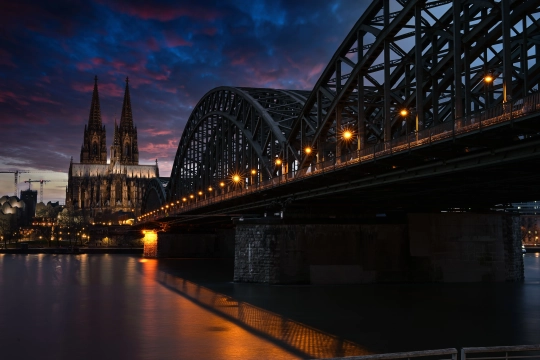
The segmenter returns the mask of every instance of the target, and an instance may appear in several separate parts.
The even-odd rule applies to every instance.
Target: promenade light
[[[224,186],[225,188],[225,182],[221,181],[219,185],[219,186],[223,188]]]
[[[491,73],[487,74],[484,78],[484,82],[489,83],[493,82],[494,80],[494,78],[492,74]]]
[[[204,192],[200,191],[198,193],[199,196],[203,195],[203,193]]]
[[[251,172],[252,175],[254,175],[258,172],[254,169],[252,169]]]
[[[409,111],[407,109],[403,109],[400,111],[400,115],[404,117],[409,115]]]
[[[310,148],[309,146],[305,148],[304,151],[307,155],[311,154],[312,152],[311,146]]]
[[[279,166],[282,164],[282,160],[278,158],[277,158],[275,162],[276,165]]]
[[[187,200],[186,196],[185,198],[184,196],[182,199],[183,202],[186,202]]]
[[[349,130],[345,130],[342,135],[342,138],[347,141],[351,139],[353,135],[353,133]]]
[[[233,182],[237,183],[240,182],[240,176],[237,174],[233,175],[232,178]]]
[[[213,189],[211,186],[208,188],[208,192],[209,190],[210,192],[214,190]]]
[[[169,208],[169,205],[168,204],[164,207]]]
[[[195,197],[193,196],[195,195],[191,194],[189,195],[190,199],[193,199]]]

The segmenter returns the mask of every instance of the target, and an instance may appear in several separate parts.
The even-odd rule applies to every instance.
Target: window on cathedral
[[[98,147],[96,142],[93,143],[92,151],[93,155],[97,155],[98,151]]]

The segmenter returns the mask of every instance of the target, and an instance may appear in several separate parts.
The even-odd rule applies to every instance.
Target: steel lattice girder
[[[538,86],[540,81],[540,69],[537,61],[540,57],[540,39],[539,2],[523,0],[449,1],[375,0],[368,8],[347,36],[327,66],[307,100],[289,135],[287,152],[283,156],[288,164],[289,171],[306,168],[314,161],[338,160],[344,147],[362,148],[371,143],[387,141],[411,129],[413,120],[416,130],[461,117],[513,98],[525,96]],[[347,144],[340,139],[340,131],[347,129],[356,135],[354,140]],[[499,83],[487,83],[483,80],[489,71]],[[409,108],[409,117],[400,117],[399,110]],[[308,155],[302,150],[307,147],[313,150]]]
[[[167,181],[161,178],[152,178],[147,186],[142,200],[141,207],[141,213],[145,213],[152,210],[157,209],[166,204],[167,199],[166,196],[165,188],[167,184]]]
[[[297,118],[310,92],[304,91],[246,88],[218,87],[205,94],[193,110],[184,129],[173,164],[170,183],[167,187],[167,198],[174,201],[212,187],[217,188],[222,181],[228,181],[234,173],[244,178],[250,177],[251,170],[256,170],[256,175],[249,180],[257,182],[273,177],[278,170],[274,163],[275,158],[283,151],[293,123]]]

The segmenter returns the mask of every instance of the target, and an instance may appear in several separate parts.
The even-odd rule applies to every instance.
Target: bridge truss
[[[514,98],[521,98],[537,89],[540,78],[539,62],[540,56],[539,2],[525,0],[479,1],[448,0],[432,1],[400,1],[379,0],[372,3],[350,32],[324,71],[294,124],[288,140],[292,146],[284,156],[293,172],[307,169],[311,163],[332,160],[338,163],[343,160],[344,149],[362,149],[372,144],[386,142],[397,137],[470,115]],[[355,134],[347,139],[343,134]]]
[[[219,87],[205,94],[193,111],[182,134],[166,193],[167,201],[189,201],[223,188],[245,188],[257,185],[277,176],[291,178],[301,177],[321,164],[338,164],[349,159],[351,153],[358,157],[368,148],[391,143],[398,139],[462,119],[470,119],[475,113],[484,112],[516,99],[523,98],[538,90],[540,79],[540,4],[533,0],[438,0],[374,0],[349,33],[332,58],[311,92],[286,90]]]

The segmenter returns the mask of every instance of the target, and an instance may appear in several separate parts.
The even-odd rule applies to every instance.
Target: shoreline
[[[22,249],[18,248],[12,249],[0,249],[0,254],[73,254],[75,255],[80,254],[133,254],[142,255],[143,251],[143,248],[129,248],[107,247],[88,248],[86,247],[78,247],[68,248],[63,247],[59,248],[32,248]]]

